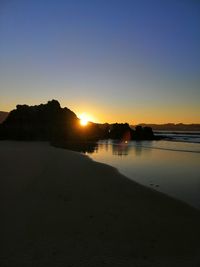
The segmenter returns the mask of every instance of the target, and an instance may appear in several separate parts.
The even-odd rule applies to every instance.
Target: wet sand
[[[0,226],[1,245],[0,260],[0,267],[57,266],[76,267],[83,266],[92,267],[96,266],[157,267],[191,266],[192,267],[200,267],[200,212],[182,203],[157,192],[137,184],[120,174],[112,167],[95,162],[85,156],[75,152],[53,147],[43,142],[22,142],[0,141],[0,211],[1,215]]]

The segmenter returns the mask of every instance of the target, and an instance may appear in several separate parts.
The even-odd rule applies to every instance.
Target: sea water
[[[156,190],[183,201],[199,209],[200,209],[200,145],[198,137],[195,136],[196,142],[194,142],[194,136],[195,135],[191,134],[191,140],[189,134],[187,134],[187,140],[184,133],[184,138],[181,139],[180,135],[176,136],[173,132],[173,139],[156,141],[136,141],[122,142],[111,140],[100,140],[96,149],[93,153],[88,154],[93,160],[111,165],[119,170],[123,174],[129,178],[139,183],[152,188]]]

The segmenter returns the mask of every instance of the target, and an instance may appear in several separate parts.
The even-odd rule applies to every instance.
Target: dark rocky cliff
[[[50,140],[56,138],[60,138],[63,136],[69,136],[72,134],[72,130],[77,123],[78,119],[75,114],[70,110],[66,108],[61,108],[59,102],[55,100],[52,100],[45,104],[35,106],[21,105],[17,105],[15,110],[12,110],[9,114],[6,120],[2,124],[0,130],[1,138],[23,140]]]

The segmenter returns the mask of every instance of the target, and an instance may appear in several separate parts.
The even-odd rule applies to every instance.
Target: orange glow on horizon
[[[164,106],[155,107],[147,106],[141,110],[137,107],[128,109],[116,108],[111,106],[90,104],[89,101],[85,104],[78,103],[74,102],[70,103],[57,99],[61,104],[62,108],[66,107],[75,112],[81,120],[82,115],[86,116],[87,122],[104,123],[123,123],[127,122],[131,125],[136,125],[141,123],[154,124],[178,123],[189,124],[200,124],[199,113],[199,106],[172,106],[169,110],[168,106],[162,105]],[[42,103],[44,104],[50,99],[30,98],[29,99],[25,98],[15,99],[11,98],[9,102],[0,100],[0,111],[5,111],[9,112],[14,109],[15,109],[17,104],[38,105]],[[88,124],[84,123],[79,125],[85,126]],[[88,113],[85,113],[84,110],[87,110]],[[187,108],[188,112],[185,112],[186,108]]]

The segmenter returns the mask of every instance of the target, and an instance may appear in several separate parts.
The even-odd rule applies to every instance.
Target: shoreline
[[[144,184],[141,184],[135,180],[132,179],[121,172],[120,171],[118,168],[113,166],[106,163],[105,163],[98,161],[95,160],[87,154],[86,155],[82,152],[77,152],[72,150],[68,150],[74,152],[75,152],[87,157],[95,163],[105,165],[105,166],[113,168],[118,174],[124,177],[124,179],[129,179],[127,180],[131,181],[137,185],[146,188],[147,190],[151,190],[154,193],[158,194],[162,196],[166,196],[166,197],[178,202],[179,202],[184,205],[188,206],[188,207],[197,211],[198,212],[200,212],[200,208],[196,207],[198,206],[193,206],[193,205],[188,203],[183,200],[177,198],[161,191],[159,191],[152,187],[148,186]],[[67,149],[65,148],[64,148],[62,149]],[[169,151],[171,151],[170,149]],[[183,152],[185,152],[184,150]],[[188,150],[187,152],[189,152]]]
[[[95,152],[96,153],[88,153],[89,157],[90,157],[98,162],[106,163],[118,169],[120,173],[126,176],[130,179],[142,185],[163,193],[168,196],[181,201],[199,210],[200,210],[199,185],[199,157],[200,147],[186,143],[182,145],[176,142],[175,146],[171,141],[146,142],[138,144],[134,142],[131,142],[127,145],[121,146],[112,142],[101,141]],[[137,152],[140,148],[140,153]]]
[[[1,213],[4,219],[0,223],[1,235],[3,239],[3,247],[0,262],[2,266],[42,266],[171,266],[197,266],[200,262],[200,248],[199,244],[200,228],[200,212],[186,203],[172,198],[164,194],[139,184],[122,175],[118,170],[108,165],[94,161],[89,157],[76,152],[60,148],[55,148],[44,142],[32,142],[0,141],[1,157]]]

